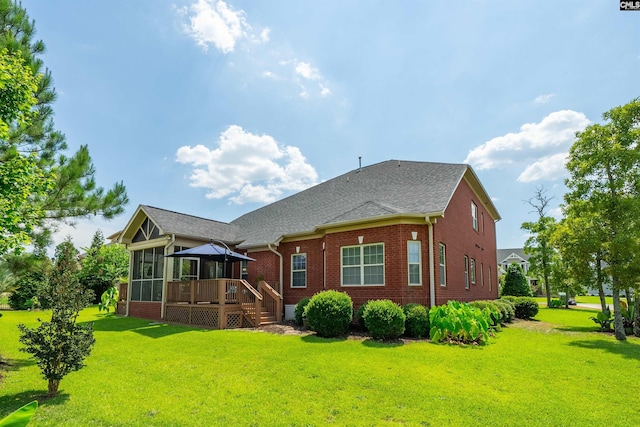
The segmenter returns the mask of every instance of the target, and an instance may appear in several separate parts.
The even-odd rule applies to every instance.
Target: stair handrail
[[[258,285],[261,292],[264,292],[266,296],[268,296],[275,302],[275,306],[272,313],[270,313],[279,323],[282,319],[282,301],[283,299],[281,295],[265,281],[260,281]],[[266,308],[268,309],[269,304],[265,304]]]

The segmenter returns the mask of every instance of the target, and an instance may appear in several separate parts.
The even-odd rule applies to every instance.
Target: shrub
[[[308,304],[310,300],[310,298],[309,297],[305,297],[300,300],[296,305],[294,311],[294,320],[297,325],[302,325],[303,323],[303,317],[306,317],[304,313],[305,308]]]
[[[509,301],[501,299],[492,301],[498,307],[501,312],[501,323],[511,323],[515,315],[515,308],[513,304]]]
[[[356,319],[361,330],[365,331],[367,330],[364,319],[364,312],[368,303],[371,301],[369,300],[368,300],[358,308],[356,315]]]
[[[389,300],[376,300],[369,301],[364,311],[363,315],[366,327],[374,339],[378,339],[387,340],[396,338],[403,334],[405,329],[405,316],[401,307],[395,303]]]
[[[402,308],[406,318],[405,323],[405,335],[409,337],[424,338],[429,336],[430,323],[429,322],[429,309],[421,304],[407,304]]]
[[[510,301],[513,303],[515,310],[515,317],[521,319],[529,319],[535,317],[539,310],[539,306],[535,299],[531,297],[519,297],[507,296],[502,298],[502,299]]]
[[[497,327],[501,324],[502,320],[502,316],[501,311],[498,307],[493,301],[485,300],[476,300],[468,304],[481,310],[488,310],[490,315],[491,321],[491,326]]]
[[[463,343],[484,343],[489,339],[490,318],[490,314],[488,310],[481,310],[468,304],[455,301],[449,301],[446,305],[438,306],[431,308],[429,313],[430,321],[430,336],[432,341],[437,342],[448,340]]]
[[[332,290],[316,293],[310,300],[305,309],[307,319],[310,329],[316,332],[319,336],[326,337],[334,337],[346,334],[353,316],[353,308],[351,298],[345,293]]]
[[[36,273],[26,275],[21,279],[9,297],[9,304],[12,309],[17,310],[27,310],[33,307],[33,299],[39,292],[41,286],[45,279]]]
[[[508,266],[504,284],[501,291],[501,296],[532,296],[532,292],[521,266],[515,263]]]
[[[553,299],[550,301],[549,308],[560,308],[564,307],[565,304],[561,300],[557,299]]]

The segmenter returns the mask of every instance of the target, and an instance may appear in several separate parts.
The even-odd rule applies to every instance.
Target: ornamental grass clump
[[[376,300],[369,301],[363,314],[366,327],[374,339],[381,340],[389,340],[397,338],[403,334],[405,330],[405,316],[401,307],[395,303],[389,300]]]
[[[430,309],[429,313],[430,321],[430,337],[433,342],[438,342],[447,341],[467,344],[472,343],[483,344],[488,341],[490,334],[490,329],[491,319],[489,310],[483,310],[458,301],[450,301],[445,305],[437,306]]]
[[[316,332],[318,336],[325,337],[335,337],[347,334],[349,330],[349,325],[353,316],[353,307],[351,298],[345,293],[332,290],[320,292],[314,295],[307,305],[304,312],[310,329]]]
[[[403,311],[406,317],[405,324],[405,336],[417,338],[428,338],[430,326],[429,319],[429,309],[423,305],[412,303],[403,306]]]

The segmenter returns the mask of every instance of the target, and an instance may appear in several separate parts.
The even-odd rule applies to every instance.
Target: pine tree
[[[504,284],[501,291],[501,296],[533,296],[527,279],[520,265],[516,263],[511,263],[507,268]]]
[[[33,156],[38,171],[53,181],[51,190],[44,192],[35,192],[30,194],[30,203],[41,211],[36,230],[40,230],[40,234],[32,233],[38,246],[49,244],[51,233],[60,222],[71,222],[75,219],[97,215],[109,219],[123,212],[123,207],[128,201],[126,190],[122,182],[115,184],[112,189],[106,191],[96,184],[94,167],[87,146],[83,145],[71,157],[65,154],[67,146],[64,134],[55,129],[53,118],[53,105],[56,95],[50,70],[43,68],[43,63],[39,56],[46,50],[43,41],[34,39],[35,23],[29,19],[25,9],[19,3],[8,0],[0,0],[0,51],[5,48],[9,54],[21,58],[34,76],[39,76],[35,93],[37,101],[33,109],[30,122],[24,124],[14,119],[9,125],[8,136],[0,138],[0,159],[7,153],[14,151]]]

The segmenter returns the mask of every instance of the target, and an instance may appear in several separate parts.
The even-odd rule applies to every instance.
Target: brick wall
[[[466,182],[462,180],[451,200],[443,218],[439,218],[434,226],[434,238],[436,273],[435,287],[436,305],[445,304],[448,300],[469,301],[480,299],[494,299],[498,297],[497,282],[497,272],[495,223]],[[476,259],[476,284],[469,284],[469,289],[465,289],[464,258],[465,254],[470,259]],[[439,250],[439,242],[446,245],[446,287],[440,287]],[[475,203],[478,209],[478,230],[473,230],[471,211],[471,200]],[[469,280],[471,283],[471,272],[469,272]],[[491,290],[489,285],[491,279]]]
[[[149,302],[131,301],[129,304],[129,316],[136,317],[153,320],[161,320],[161,302]]]

